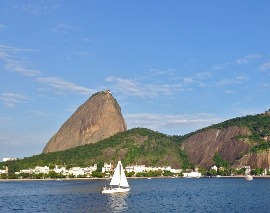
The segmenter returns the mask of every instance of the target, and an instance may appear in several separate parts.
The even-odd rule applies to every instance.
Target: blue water
[[[186,212],[211,212],[215,213],[220,212],[255,212],[257,213],[270,212],[270,179],[266,178],[256,178],[252,181],[247,181],[243,178],[208,178],[192,179],[176,178],[174,179],[128,179],[132,190],[126,194],[114,194],[116,195],[101,194],[101,189],[108,182],[105,180],[86,180],[80,181],[76,180],[56,181],[16,181],[0,182],[0,212],[86,212]]]

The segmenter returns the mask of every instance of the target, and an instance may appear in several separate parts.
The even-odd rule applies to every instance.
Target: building
[[[172,172],[170,173],[176,174],[180,174],[182,171],[182,169],[172,169],[168,171]]]
[[[65,166],[62,166],[61,168],[57,165],[55,165],[54,172],[60,174],[64,174],[62,175],[68,174],[68,171],[67,171]]]
[[[3,162],[5,162],[10,161],[17,160],[17,158],[3,158]]]
[[[112,165],[113,164],[109,163],[110,164],[104,163],[104,166],[102,168],[102,173],[107,173],[112,171]]]
[[[183,177],[188,178],[200,178],[202,176],[201,173],[197,172],[193,172],[195,171],[188,173],[183,173]]]
[[[49,172],[50,171],[48,166],[40,167],[42,166],[36,166],[34,170],[34,174],[48,174]]]
[[[71,175],[74,175],[76,177],[80,175],[81,176],[83,176],[85,173],[83,169],[79,167],[74,167],[70,168],[68,173]]]
[[[0,175],[3,174],[8,174],[8,166],[4,166],[6,167],[3,167],[2,171],[1,169],[0,171]]]
[[[216,167],[215,165],[211,167],[210,170],[214,170],[217,171],[218,170],[217,165]]]
[[[130,173],[131,172],[138,173],[145,172],[147,167],[144,166],[146,165],[130,165],[132,166],[127,166],[125,169],[126,172]]]

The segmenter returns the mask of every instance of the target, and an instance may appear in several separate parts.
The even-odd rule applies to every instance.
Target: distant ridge
[[[81,105],[69,119],[64,123],[56,134],[52,137],[44,148],[43,153],[55,152],[69,149],[87,144],[95,143],[99,141],[109,137],[117,133],[122,132],[127,130],[126,124],[124,119],[121,113],[121,109],[119,105],[112,95],[110,91],[106,90],[93,94],[85,103]]]
[[[235,168],[243,166],[249,166],[252,168],[270,168],[270,109],[264,113],[255,115],[248,115],[244,117],[237,117],[208,127],[189,134],[183,137],[185,138],[181,145],[182,149],[186,151],[190,161],[199,167],[209,168],[209,167],[214,165],[213,159],[216,154],[220,155],[222,159],[230,163],[231,166]]]
[[[46,154],[41,154],[15,161],[5,162],[0,162],[0,167],[8,165],[11,174],[20,169],[31,168],[35,166],[54,165],[81,166],[87,166],[95,163],[116,162],[121,159],[124,165],[130,165],[141,164],[149,166],[172,166],[172,168],[194,169],[194,167],[209,169],[214,165],[218,166],[229,165],[229,169],[250,166],[251,169],[261,168],[265,169],[269,169],[270,165],[270,109],[264,113],[260,114],[234,118],[196,131],[183,136],[170,136],[147,129],[141,128],[136,128],[116,134],[103,140],[66,150],[57,152],[53,152]],[[97,101],[93,98],[102,99],[107,97],[109,100],[113,99],[110,93],[105,91],[93,95],[87,102]],[[58,135],[57,133],[50,141],[53,141],[55,137],[66,136],[67,141],[69,136],[69,130]],[[81,111],[87,105],[83,104],[74,114],[70,119],[79,111]],[[75,125],[78,130],[83,129],[84,125]],[[122,125],[122,129],[126,126],[122,119]],[[120,107],[114,101],[116,108]],[[67,125],[68,120],[63,126]]]

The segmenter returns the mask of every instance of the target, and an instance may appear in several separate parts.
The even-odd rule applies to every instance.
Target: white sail
[[[118,185],[116,186],[120,185],[120,177],[121,179],[120,174],[120,166],[119,161],[117,165],[117,166],[114,171],[114,173],[109,185]]]
[[[111,188],[108,189],[106,186],[103,188],[102,193],[108,194],[115,193],[122,193],[127,192],[130,190],[129,185],[127,181],[127,179],[124,172],[123,165],[122,167],[121,161],[118,161],[118,163],[114,171],[114,173],[109,185],[111,185]],[[112,187],[113,186],[115,187]]]
[[[120,161],[119,160],[120,164],[120,184],[119,185],[123,187],[129,187],[129,185],[127,181],[127,178],[126,178],[124,170],[122,165]]]

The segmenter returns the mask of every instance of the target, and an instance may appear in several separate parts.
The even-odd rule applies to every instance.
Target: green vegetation
[[[268,142],[261,142],[260,144],[253,147],[252,147],[250,151],[252,152],[256,152],[255,153],[260,151],[263,150],[269,150],[270,148],[270,141],[266,141]]]
[[[183,136],[170,136],[147,129],[143,128],[135,128],[122,133],[117,134],[98,143],[86,145],[63,151],[38,155],[14,161],[6,162],[0,162],[0,168],[7,165],[9,168],[9,176],[22,169],[34,168],[36,166],[48,166],[52,168],[56,165],[64,165],[67,169],[75,166],[86,167],[98,163],[98,170],[92,175],[96,177],[102,177],[101,168],[104,162],[111,162],[115,164],[120,158],[124,166],[132,164],[142,164],[148,166],[171,166],[174,168],[182,168],[184,171],[188,169],[194,169],[194,165],[188,159],[187,153],[181,149],[181,143],[187,138],[197,133],[211,129],[221,129],[234,126],[245,127],[250,131],[250,136],[237,136],[237,139],[242,140],[252,146],[249,152],[259,152],[263,150],[270,150],[270,118],[269,113],[261,114],[236,118],[217,124],[199,130]],[[204,174],[216,175],[230,172],[230,163],[223,159],[220,153],[216,153],[213,159],[214,164],[218,167],[224,168],[224,170],[216,172],[214,171],[203,171]],[[166,172],[164,176],[170,176]],[[129,176],[135,175],[133,174],[126,174]],[[143,176],[148,174],[138,174]],[[243,155],[249,153],[241,153]],[[238,171],[241,173],[244,171]]]
[[[265,137],[269,137],[270,135],[270,117],[269,115],[265,113],[266,114],[251,115],[247,115],[249,116],[235,118],[218,124],[211,126],[213,128],[224,128],[232,126],[239,126],[246,127],[251,131],[251,135],[248,138],[252,144],[259,144],[265,142]],[[264,149],[264,146],[260,148]]]
[[[250,151],[253,152],[257,152],[261,150],[265,150],[270,148],[270,110],[266,112],[266,113],[254,115],[248,115],[243,117],[239,117],[235,118],[216,124],[210,126],[185,135],[181,138],[182,140],[187,138],[197,133],[212,129],[222,129],[235,126],[242,127],[244,127],[250,130],[251,135],[249,136],[243,136],[239,135],[237,138],[243,140],[248,143],[253,147]]]
[[[216,153],[213,158],[213,160],[214,164],[218,167],[228,168],[230,165],[230,163],[222,158],[221,154],[220,153]]]
[[[117,134],[98,143],[86,145],[63,151],[37,155],[19,160],[7,162],[1,162],[0,167],[7,165],[9,168],[9,174],[13,174],[22,169],[34,168],[36,166],[44,166],[46,165],[52,168],[56,165],[64,165],[68,168],[75,166],[85,167],[98,163],[98,168],[97,172],[101,172],[101,168],[104,162],[109,162],[116,163],[120,158],[124,166],[131,164],[143,164],[147,166],[172,166],[175,168],[192,168],[195,166],[189,162],[186,153],[180,149],[181,137],[177,136],[169,136],[143,128],[136,128],[125,132]],[[99,177],[99,174],[94,174],[98,177]]]

